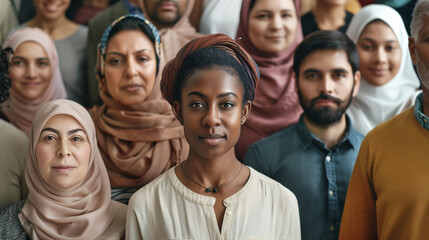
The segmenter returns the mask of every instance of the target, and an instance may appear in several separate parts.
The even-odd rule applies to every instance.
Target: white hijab
[[[377,125],[389,119],[414,105],[414,101],[417,94],[417,89],[420,85],[419,79],[413,67],[408,47],[408,35],[401,17],[395,10],[390,7],[383,5],[373,4],[364,7],[354,16],[346,32],[352,41],[356,44],[362,32],[367,25],[373,21],[379,19],[386,23],[394,32],[399,42],[402,54],[402,59],[398,73],[388,82],[384,85],[380,86],[376,86],[369,84],[366,80],[362,78],[359,92],[352,102],[347,112],[352,121],[353,125],[357,131],[365,135]]]

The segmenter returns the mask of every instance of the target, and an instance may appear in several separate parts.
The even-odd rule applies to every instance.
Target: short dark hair
[[[296,75],[298,81],[300,66],[301,64],[307,56],[316,51],[321,50],[333,49],[336,50],[342,50],[346,53],[348,60],[349,64],[351,65],[353,74],[355,74],[359,69],[359,58],[356,46],[350,38],[346,35],[338,31],[317,31],[312,33],[305,37],[303,41],[299,44],[295,51],[293,69]]]
[[[240,80],[244,95],[243,98],[243,103],[247,102],[252,100],[250,91],[249,87],[250,81],[249,77],[244,68],[238,61],[238,60],[224,50],[218,47],[206,47],[198,50],[186,57],[183,63],[183,67],[179,70],[177,81],[175,88],[175,95],[177,99],[174,99],[180,103],[181,103],[181,92],[184,86],[187,79],[192,75],[199,70],[218,69],[223,70],[233,76],[237,76]]]
[[[11,48],[2,49],[1,45],[0,48],[0,103],[2,103],[6,101],[9,97],[9,90],[11,86],[11,81],[9,77],[8,78],[9,61],[9,57],[12,53],[13,52]]]

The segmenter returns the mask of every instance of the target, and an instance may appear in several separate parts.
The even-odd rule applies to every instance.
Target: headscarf
[[[198,38],[191,41],[187,44],[179,51],[174,59],[170,61],[164,69],[161,82],[161,90],[163,95],[170,104],[173,105],[174,101],[178,99],[175,89],[179,87],[177,84],[178,76],[186,58],[197,50],[209,47],[216,47],[224,50],[236,59],[243,66],[249,77],[249,81],[248,88],[249,86],[250,99],[253,100],[255,96],[255,89],[258,83],[259,75],[258,67],[249,54],[239,45],[226,35],[220,33],[218,34],[213,34]]]
[[[28,135],[30,134],[31,123],[36,112],[43,104],[52,100],[57,99],[67,98],[67,94],[64,85],[60,72],[58,54],[53,40],[43,30],[36,28],[24,28],[17,31],[7,39],[4,47],[10,47],[15,51],[21,43],[31,41],[39,44],[47,53],[52,71],[52,76],[49,85],[43,94],[36,99],[29,101],[19,96],[13,88],[10,89],[10,100],[2,104],[2,109],[10,122]]]
[[[381,86],[376,86],[372,85],[362,78],[360,82],[360,88],[358,94],[353,100],[347,112],[352,121],[353,125],[357,131],[365,135],[373,128],[377,125],[387,120],[413,105],[416,91],[419,87],[419,79],[413,67],[408,47],[408,35],[401,17],[395,10],[390,7],[376,4],[372,4],[364,7],[353,18],[346,33],[356,45],[362,32],[368,24],[377,19],[381,20],[391,28],[397,37],[402,53],[402,57],[400,67],[393,79]]]
[[[19,218],[22,225],[31,239],[94,239],[102,235],[113,220],[117,207],[122,207],[126,212],[126,205],[112,204],[110,186],[106,169],[97,146],[95,127],[89,114],[81,105],[69,100],[62,99],[52,101],[43,105],[34,117],[30,137],[30,142],[25,173],[26,182],[29,189],[29,194]],[[91,147],[91,151],[88,172],[84,180],[75,189],[68,191],[59,191],[51,187],[41,178],[35,152],[41,132],[47,121],[56,115],[62,114],[69,115],[76,119],[85,131]],[[118,239],[124,236],[124,226],[115,233],[105,238]]]
[[[178,21],[171,27],[167,27],[158,31],[162,37],[164,58],[168,61],[172,59],[181,48],[188,42],[203,35],[197,33],[194,27],[192,27],[189,21],[189,17],[192,11],[194,4],[194,0],[187,0],[185,10]],[[143,3],[142,10],[144,15],[150,22],[154,22],[150,17]]]
[[[295,86],[296,82],[293,76],[293,72],[292,67],[295,48],[301,42],[303,38],[299,12],[299,0],[294,0],[297,18],[297,25],[294,42],[288,48],[281,52],[277,53],[270,53],[264,52],[256,48],[251,42],[248,35],[249,29],[249,21],[251,0],[243,0],[240,17],[240,22],[237,34],[237,42],[247,50],[258,65],[260,70],[261,76],[259,86],[256,91],[256,98],[252,105],[252,110],[243,126],[240,139],[236,147],[239,158],[243,158],[246,150],[249,145],[288,126],[297,122],[302,112]]]
[[[104,62],[108,36],[113,26],[124,19],[133,18],[140,20],[149,27],[153,38],[157,59],[160,59],[160,37],[158,31],[149,21],[138,15],[127,15],[116,20],[104,33],[99,46],[99,54],[97,66],[97,77],[101,86],[100,95],[104,103],[101,107],[94,106],[90,112],[97,127],[97,136],[101,153],[108,171],[111,185],[114,188],[139,187],[148,183],[173,166],[178,164],[187,157],[188,146],[184,137],[183,128],[175,117],[168,103],[162,98],[159,87],[160,77],[157,77],[152,91],[144,102],[129,106],[123,105],[111,97],[106,86],[104,76]],[[163,60],[161,59],[159,70],[163,65]]]

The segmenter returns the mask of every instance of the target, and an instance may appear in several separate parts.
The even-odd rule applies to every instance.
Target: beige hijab
[[[153,90],[145,101],[131,106],[122,105],[110,96],[104,78],[104,54],[107,47],[107,36],[112,28],[108,27],[99,45],[99,54],[97,62],[97,77],[101,86],[100,95],[104,103],[101,107],[94,106],[90,112],[97,127],[97,137],[101,153],[109,173],[110,183],[113,188],[140,187],[153,180],[165,171],[186,159],[189,147],[184,137],[183,127],[175,117],[168,102],[163,99],[160,90],[160,76],[165,61],[161,57],[158,73]],[[154,46],[159,46],[159,34],[155,27],[144,18],[134,15],[127,15],[116,20],[113,25],[128,18],[138,19],[151,28],[155,40]],[[157,56],[160,57],[160,50],[155,47]]]
[[[109,229],[109,236],[102,236],[115,220],[115,213],[120,212],[124,215],[126,214],[126,206],[110,200],[111,192],[107,172],[97,146],[95,127],[88,112],[81,105],[69,100],[56,100],[43,105],[34,117],[31,132],[29,150],[27,154],[27,162],[25,176],[29,191],[28,198],[19,216],[22,225],[31,239],[95,239],[99,238],[106,239],[119,239],[124,236],[125,220],[113,229]],[[77,188],[71,191],[58,191],[49,186],[40,176],[35,151],[41,132],[46,122],[54,115],[65,114],[74,117],[83,127],[88,137],[91,147],[91,154],[87,176]],[[120,218],[125,219],[122,215]]]
[[[31,124],[36,111],[45,103],[55,99],[67,98],[67,94],[64,85],[60,72],[58,54],[53,40],[43,31],[37,28],[24,28],[17,31],[8,38],[4,47],[10,47],[15,51],[21,43],[29,41],[38,43],[46,52],[48,56],[52,71],[52,75],[50,83],[46,90],[39,98],[29,101],[19,96],[13,88],[10,91],[10,100],[2,104],[2,110],[10,122],[16,126],[29,136],[30,133]]]

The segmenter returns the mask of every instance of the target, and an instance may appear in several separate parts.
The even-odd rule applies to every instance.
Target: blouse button
[[[226,212],[227,216],[231,216],[232,215],[232,211],[228,210]]]
[[[328,154],[328,156],[326,156],[325,160],[328,162],[332,161],[331,160],[331,158]]]

